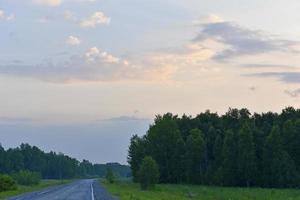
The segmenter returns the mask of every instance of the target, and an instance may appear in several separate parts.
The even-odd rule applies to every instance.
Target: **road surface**
[[[105,189],[95,180],[87,179],[89,180],[82,180],[74,182],[69,184],[58,186],[48,188],[41,191],[29,193],[22,195],[14,197],[9,198],[6,200],[118,200],[118,198],[114,197],[107,193]]]

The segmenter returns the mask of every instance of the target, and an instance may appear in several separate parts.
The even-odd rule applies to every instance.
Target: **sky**
[[[252,113],[272,111],[277,112],[288,106],[300,107],[300,26],[296,26],[300,20],[300,1],[296,0],[263,0],[162,0],[0,0],[0,143],[6,148],[15,147],[24,142],[37,146],[46,151],[53,150],[67,154],[81,160],[85,158],[97,163],[116,162],[125,163],[130,138],[133,134],[144,135],[156,115],[170,112],[180,115],[184,113],[193,116],[208,109],[223,115],[229,107],[238,108],[248,108]]]

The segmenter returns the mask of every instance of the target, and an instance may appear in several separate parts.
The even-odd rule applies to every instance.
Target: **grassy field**
[[[35,186],[18,186],[18,188],[17,190],[2,192],[0,192],[0,199],[4,199],[9,197],[18,195],[24,193],[41,190],[41,189],[52,186],[57,185],[64,184],[69,182],[71,181],[63,180],[64,181],[58,180],[42,180],[40,184]]]
[[[234,188],[212,187],[198,186],[176,185],[157,185],[155,189],[150,191],[141,191],[138,184],[134,184],[130,182],[121,182],[113,184],[104,183],[104,186],[114,195],[120,197],[121,200],[188,200],[192,199],[203,200],[300,200],[300,190],[282,189],[268,189],[250,188],[252,189],[244,188]]]

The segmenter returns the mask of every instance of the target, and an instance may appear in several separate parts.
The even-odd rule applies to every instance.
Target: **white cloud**
[[[0,20],[10,21],[15,19],[15,18],[14,14],[7,15],[4,11],[0,9]]]
[[[80,44],[81,42],[81,40],[77,37],[71,35],[71,36],[68,37],[65,41],[65,43],[72,46],[76,46]]]
[[[202,17],[198,20],[193,21],[193,24],[196,25],[203,24],[218,23],[224,22],[224,19],[217,15],[211,14],[210,15],[204,16]]]
[[[120,58],[114,56],[104,51],[99,50],[97,47],[92,47],[85,53],[86,61],[86,62],[90,63],[99,61],[100,60],[101,60],[107,63],[114,63],[116,64],[120,62]],[[124,65],[128,65],[128,61],[123,61]]]
[[[102,24],[106,24],[106,25],[110,23],[111,19],[109,17],[105,16],[106,15],[102,12],[98,12],[100,11],[96,12],[89,17],[80,21],[80,26],[84,28],[95,28],[97,25]]]
[[[67,2],[71,3],[75,2],[79,3],[83,2],[82,3],[90,2],[94,2],[97,0],[31,0],[32,2],[32,3],[43,6],[53,6],[51,7],[59,6],[63,3],[69,3]]]
[[[57,6],[61,5],[62,1],[63,0],[32,0],[34,4],[45,6]]]

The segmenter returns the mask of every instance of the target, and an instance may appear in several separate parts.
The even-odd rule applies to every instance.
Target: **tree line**
[[[14,174],[19,172],[24,171],[36,172],[40,174],[42,178],[47,179],[65,179],[85,177],[104,177],[106,169],[111,167],[113,171],[117,176],[124,177],[131,176],[131,172],[129,167],[125,165],[121,165],[118,163],[94,164],[87,160],[79,161],[75,159],[61,153],[56,153],[52,151],[48,153],[41,150],[35,146],[31,146],[28,144],[22,144],[16,148],[10,148],[6,150],[0,145],[0,174]]]
[[[292,107],[288,107],[279,114],[271,112],[258,114],[258,113],[251,114],[248,109],[229,109],[227,113],[222,115],[208,111],[200,114],[195,117],[185,115],[179,117],[170,113],[156,116],[154,122],[145,135],[141,137],[134,135],[131,139],[128,154],[128,162],[131,168],[134,181],[139,181],[139,174],[141,163],[145,157],[150,157],[154,159],[158,165],[160,174],[159,181],[162,183],[180,183],[214,185],[223,186],[256,187],[287,188],[300,186],[300,109],[296,109]]]

